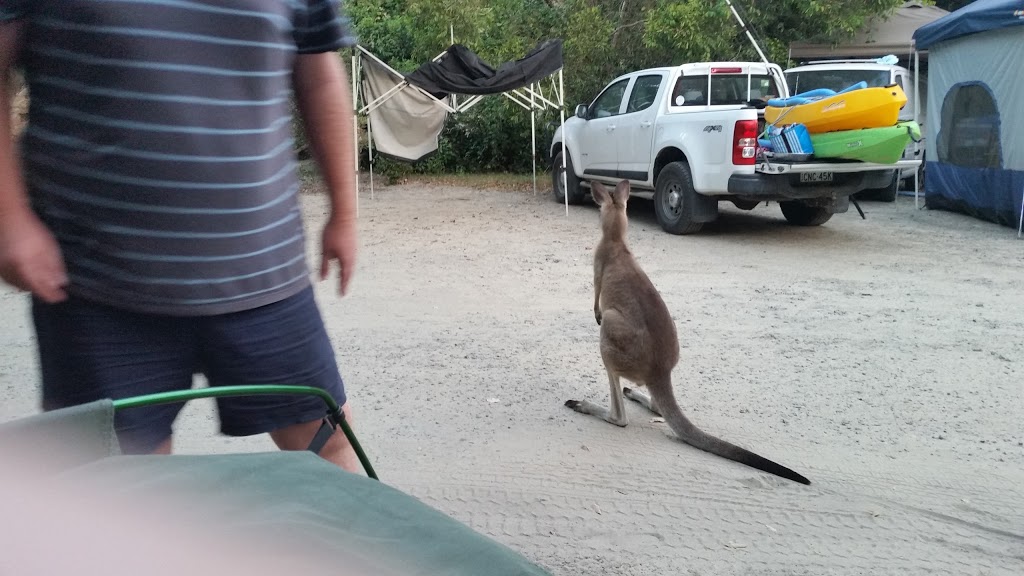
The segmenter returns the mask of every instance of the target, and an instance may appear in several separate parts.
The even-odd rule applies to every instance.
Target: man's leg
[[[191,388],[197,350],[187,320],[138,314],[90,303],[73,297],[57,305],[33,300],[32,312],[37,338],[39,359],[42,373],[43,409],[51,410],[108,398],[112,399]],[[180,404],[126,409],[116,412],[115,424],[122,451],[129,454],[169,453],[173,422],[181,408]]]
[[[347,419],[350,413],[336,359],[311,288],[307,288],[303,292],[279,302],[251,310],[202,319],[200,335],[205,372],[212,386],[276,384],[308,386],[326,389],[342,407]],[[279,448],[286,450],[307,450],[327,411],[324,403],[319,397],[277,395],[257,395],[219,399],[221,430],[225,435],[242,436],[269,433]],[[361,467],[349,442],[340,429],[333,434],[319,455],[349,472],[359,472]]]
[[[283,450],[303,450],[307,449],[311,440],[321,425],[321,421],[317,420],[286,427],[270,432],[271,437],[279,448]],[[341,430],[338,428],[321,450],[320,456],[340,467],[351,472],[361,471],[362,467],[351,445]],[[347,402],[342,408],[343,413],[351,428],[352,424],[349,406]]]

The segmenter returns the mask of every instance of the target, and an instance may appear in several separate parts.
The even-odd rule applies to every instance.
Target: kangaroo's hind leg
[[[568,400],[565,405],[578,412],[595,416],[618,426],[626,426],[628,421],[625,411],[620,375],[624,371],[628,372],[635,362],[629,347],[635,339],[635,335],[621,314],[614,310],[607,310],[602,313],[600,348],[603,362],[609,379],[610,393],[610,408],[599,406],[588,401]]]
[[[623,395],[628,398],[638,403],[660,417],[662,415],[655,400],[648,394],[636,388],[623,387]]]
[[[585,400],[567,400],[564,405],[583,414],[595,416],[623,428],[629,423],[625,411],[619,376],[608,369],[610,392],[610,409]]]

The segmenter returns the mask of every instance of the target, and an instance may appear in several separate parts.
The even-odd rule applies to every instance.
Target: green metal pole
[[[373,479],[379,480],[372,466],[335,400],[329,393],[322,389],[305,386],[279,385],[253,385],[221,386],[151,394],[131,397],[113,401],[115,411],[124,409],[190,401],[195,399],[253,395],[259,394],[266,395],[314,395],[322,399],[328,407],[328,412],[338,424],[349,441],[368,476]]]

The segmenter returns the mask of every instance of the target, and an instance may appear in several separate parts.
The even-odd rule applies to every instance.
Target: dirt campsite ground
[[[774,204],[746,212],[723,206],[722,218],[697,236],[677,237],[659,230],[650,201],[633,200],[628,241],[674,313],[683,347],[674,380],[682,406],[699,426],[806,474],[813,485],[797,485],[690,448],[668,437],[667,429],[634,403],[627,403],[630,426],[621,429],[564,408],[568,398],[608,401],[592,307],[591,255],[599,233],[594,205],[565,209],[553,201],[542,178],[537,196],[528,187],[497,184],[481,189],[456,183],[408,183],[361,191],[361,263],[349,297],[335,299],[331,283],[317,286],[355,412],[355,427],[381,478],[520,552],[558,575],[1007,575],[1024,573],[1024,243],[1009,229],[955,214],[915,209],[912,197],[891,204],[864,202],[866,221],[854,209],[817,228],[791,228]],[[24,297],[5,289],[0,295],[5,328],[0,334],[0,421],[36,411],[38,394],[32,333]],[[177,427],[177,449],[190,453],[270,449],[267,438],[219,438],[212,401],[188,405]],[[314,191],[303,196],[312,256],[328,204]]]

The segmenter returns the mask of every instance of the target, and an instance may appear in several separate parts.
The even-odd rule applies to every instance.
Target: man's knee
[[[292,425],[270,432],[270,436],[281,450],[306,450],[322,424],[322,420],[318,420]],[[332,434],[319,453],[321,457],[351,472],[360,471],[361,467],[349,440],[339,426]],[[345,403],[341,408],[347,422],[352,427],[351,409],[349,403]]]

